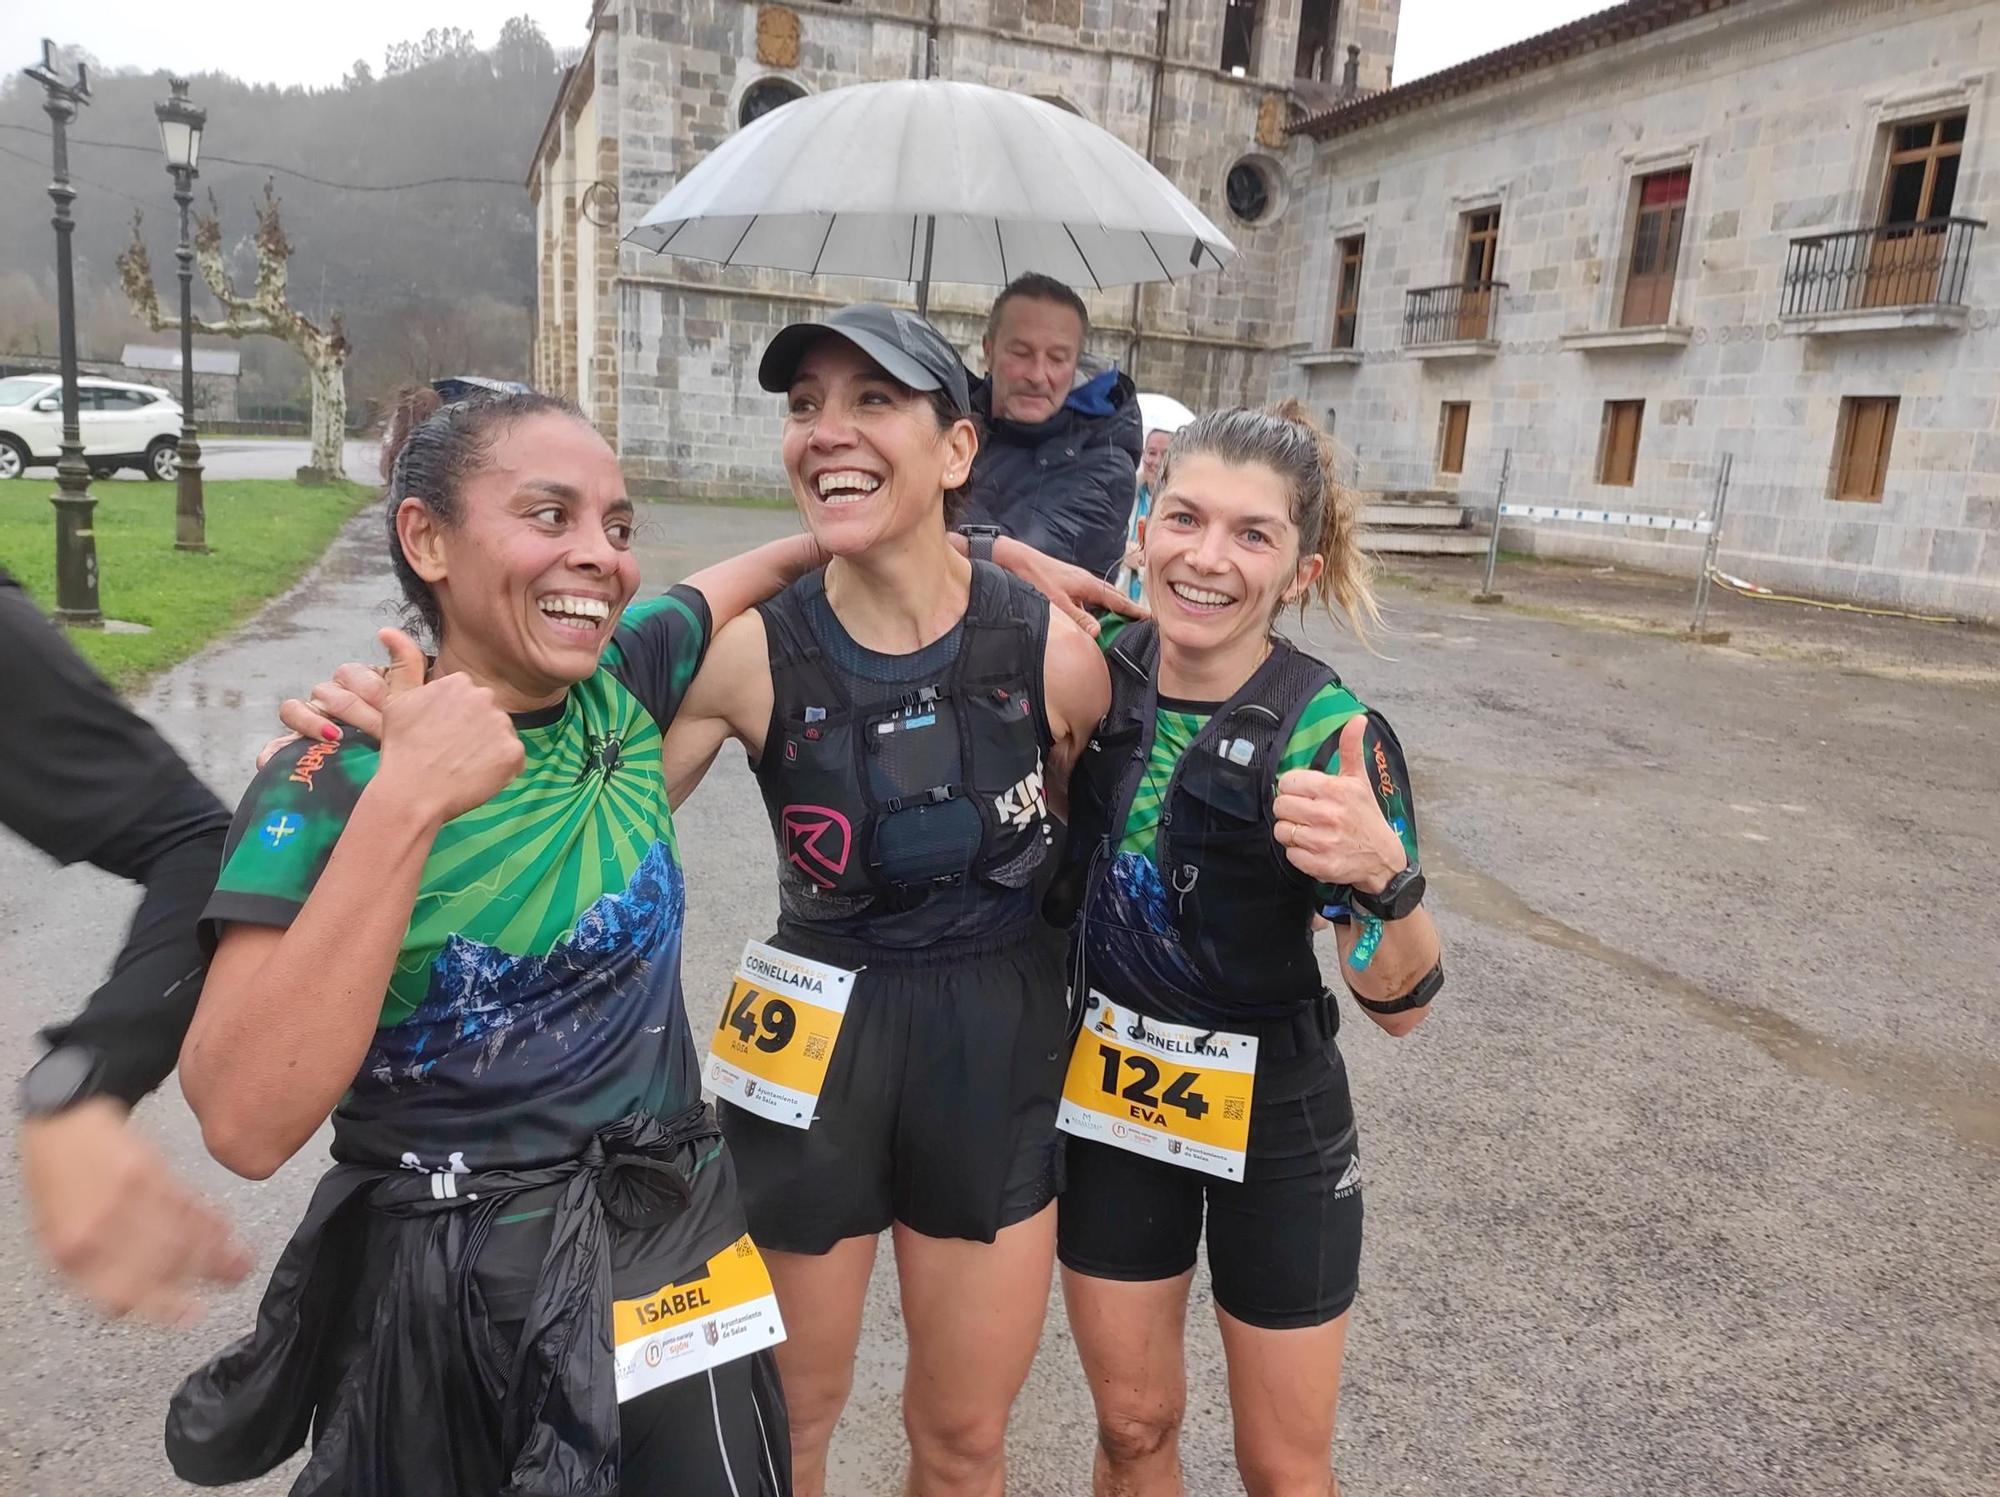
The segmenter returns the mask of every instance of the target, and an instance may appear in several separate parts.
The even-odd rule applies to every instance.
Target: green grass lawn
[[[372,492],[357,484],[309,488],[284,480],[215,481],[205,485],[206,532],[210,555],[175,552],[174,485],[105,483],[93,486],[101,604],[105,617],[147,625],[152,632],[130,635],[78,628],[69,635],[94,666],[122,689],[189,656],[297,580]],[[53,609],[55,598],[55,527],[50,476],[0,481],[0,565],[13,574],[45,609]]]

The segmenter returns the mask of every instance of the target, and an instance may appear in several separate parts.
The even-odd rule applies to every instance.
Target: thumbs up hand
[[[381,766],[377,776],[440,824],[484,803],[508,784],[523,768],[524,752],[512,722],[491,691],[458,672],[426,682],[427,661],[418,645],[400,630],[384,629],[377,635],[391,658],[383,674],[386,687],[382,704]]]
[[[1275,835],[1291,864],[1322,884],[1347,886],[1377,894],[1408,864],[1406,849],[1382,813],[1370,775],[1365,746],[1366,715],[1358,714],[1343,726],[1334,774],[1306,769],[1289,771],[1279,778],[1275,803]]]

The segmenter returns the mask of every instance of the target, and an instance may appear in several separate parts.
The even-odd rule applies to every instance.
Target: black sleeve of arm
[[[111,975],[75,1021],[47,1032],[52,1042],[73,1039],[96,1047],[107,1071],[107,1089],[130,1102],[154,1088],[171,1069],[191,1016],[204,966],[193,922],[215,879],[229,816],[159,734],[129,709],[75,652],[12,580],[0,574],[0,698],[8,707],[0,735],[0,821],[61,862],[84,861],[146,885],[147,894]]]
[[[91,855],[97,866],[144,883],[146,892],[108,979],[97,989],[77,1018],[42,1032],[49,1044],[77,1043],[96,1051],[103,1065],[102,1089],[132,1106],[153,1090],[173,1069],[201,990],[207,964],[197,941],[196,920],[216,881],[228,824],[219,803],[192,776],[162,793]]]

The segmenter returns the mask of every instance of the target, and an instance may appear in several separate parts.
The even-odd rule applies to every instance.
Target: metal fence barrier
[[[1732,454],[1721,455],[1711,504],[1705,513],[1692,517],[1569,506],[1510,503],[1505,499],[1513,468],[1513,450],[1508,448],[1503,457],[1487,557],[1484,585],[1473,601],[1483,603],[1501,602],[1503,595],[1494,590],[1500,546],[1501,521],[1506,518],[1524,519],[1533,523],[1560,522],[1684,532],[1703,535],[1707,538],[1698,577],[1689,632],[1698,638],[1710,638],[1703,632],[1733,464]]]

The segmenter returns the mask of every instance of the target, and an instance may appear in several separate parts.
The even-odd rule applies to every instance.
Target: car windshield
[[[0,407],[24,404],[44,390],[52,387],[46,381],[30,377],[0,378]]]

